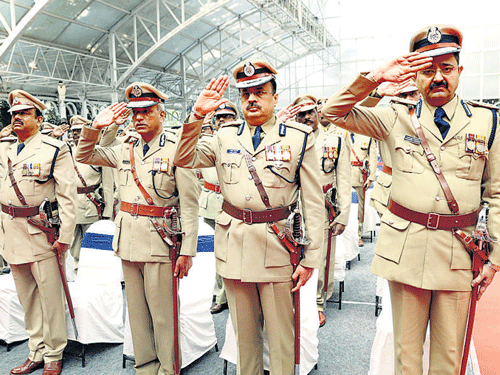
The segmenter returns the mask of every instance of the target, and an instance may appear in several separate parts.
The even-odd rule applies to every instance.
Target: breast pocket
[[[225,153],[221,158],[222,181],[227,184],[235,184],[239,182],[241,173],[243,156],[242,154],[232,154],[234,153],[229,154]]]
[[[118,177],[120,186],[131,186],[132,181],[133,181],[131,173],[131,168],[129,167],[122,167],[118,169]]]
[[[465,149],[465,144],[459,141],[458,146],[458,160],[456,172],[456,176],[459,178],[469,180],[480,180],[483,174],[484,168],[485,163],[487,156],[483,155],[479,156],[479,155],[474,156],[472,153],[467,153]]]
[[[292,181],[294,176],[291,176],[289,163],[285,162],[285,163],[278,165],[271,163],[264,166],[261,178],[262,182],[265,187],[274,188],[281,188],[286,186],[288,182],[285,180]]]
[[[416,145],[405,140],[401,137],[395,138],[395,151],[394,155],[396,160],[392,163],[394,167],[403,172],[408,173],[423,173],[424,169],[424,163],[427,163],[422,146],[420,145]]]

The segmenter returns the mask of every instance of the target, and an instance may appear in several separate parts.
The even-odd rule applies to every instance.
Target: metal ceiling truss
[[[169,95],[168,106],[175,111],[169,114],[174,120],[181,120],[182,116],[177,111],[185,112],[189,104],[208,79],[223,73],[228,73],[240,61],[251,56],[260,56],[268,59],[277,68],[281,68],[302,57],[315,53],[328,64],[338,62],[335,50],[338,46],[337,42],[325,29],[324,25],[298,0],[247,0],[253,7],[240,14],[230,7],[230,0],[196,0],[199,5],[195,13],[187,10],[187,0],[147,0],[129,11],[113,6],[124,15],[109,31],[104,31],[102,36],[87,50],[78,51],[60,48],[30,39],[17,40],[39,13],[62,18],[43,11],[52,0],[38,0],[17,25],[9,26],[0,13],[0,21],[8,33],[0,48],[7,47],[0,62],[0,74],[3,79],[3,91],[9,85],[34,85],[40,88],[40,92],[47,94],[47,88],[54,88],[59,80],[66,83],[68,97],[100,101],[119,98],[129,83],[138,80],[150,82]],[[213,29],[198,40],[189,34],[188,28],[198,22]],[[175,36],[191,42],[181,53],[168,50],[168,44]],[[155,53],[167,53],[176,57],[163,67],[150,63]],[[231,15],[224,23],[217,25],[211,23],[209,15],[222,10]],[[96,0],[102,4],[114,7],[103,0]],[[10,0],[12,9],[15,0]]]

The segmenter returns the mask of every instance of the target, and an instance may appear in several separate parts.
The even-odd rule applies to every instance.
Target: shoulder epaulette
[[[309,134],[314,130],[308,125],[303,124],[293,121],[289,120],[285,123],[288,128],[292,128],[303,132],[307,134]]]
[[[127,135],[124,141],[124,143],[136,142],[136,141],[140,139],[140,135],[138,133],[134,132],[132,132]]]
[[[238,127],[244,123],[243,120],[239,119],[235,119],[237,120],[233,120],[226,123],[224,123],[220,126],[221,128],[225,127],[229,127],[234,126]]]
[[[398,104],[402,104],[406,106],[416,106],[418,103],[418,101],[411,100],[403,98],[395,97],[391,99],[390,103]]]
[[[169,129],[163,132],[162,136],[164,140],[163,143],[167,140],[170,142],[174,143],[177,141],[178,137],[177,130],[171,129],[173,130],[171,130]],[[160,143],[162,143],[162,139],[160,139]]]
[[[494,105],[486,103],[473,101],[467,100],[465,103],[474,107],[481,107],[486,108],[492,110],[497,110],[497,112],[500,108]]]
[[[9,135],[9,136],[4,137],[0,139],[0,142],[15,142],[17,139],[17,137],[13,135]]]
[[[60,148],[67,143],[65,143],[65,142],[49,136],[45,136],[45,134],[42,138],[42,142],[46,144],[48,144],[59,149]]]

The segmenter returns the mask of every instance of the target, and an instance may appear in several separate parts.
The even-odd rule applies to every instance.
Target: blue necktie
[[[262,129],[260,125],[255,128],[255,132],[253,136],[252,137],[252,141],[254,148],[255,151],[257,147],[258,147],[261,141],[261,133]]]
[[[145,144],[143,147],[143,155],[144,157],[150,148],[148,144]]]
[[[354,137],[354,133],[351,133],[351,138],[353,145],[355,142]]]
[[[442,107],[438,107],[435,112],[435,114],[434,121],[440,131],[441,134],[443,139],[445,139],[448,132],[450,128],[450,124],[442,118],[446,115],[446,114],[443,108]]]
[[[19,154],[25,146],[25,144],[24,143],[20,143],[18,146],[17,151],[17,155],[19,155]]]

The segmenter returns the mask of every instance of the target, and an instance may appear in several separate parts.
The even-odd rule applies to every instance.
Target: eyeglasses
[[[240,94],[241,98],[245,100],[248,100],[252,94],[255,96],[259,97],[257,98],[262,98],[267,94],[269,94],[269,92],[261,89],[257,89],[257,90],[251,92],[245,91],[241,91]]]
[[[433,77],[436,75],[437,71],[440,71],[442,76],[447,76],[453,73],[457,68],[458,67],[452,66],[448,66],[441,69],[426,69],[419,72],[424,75],[426,77],[431,78],[429,77]]]

